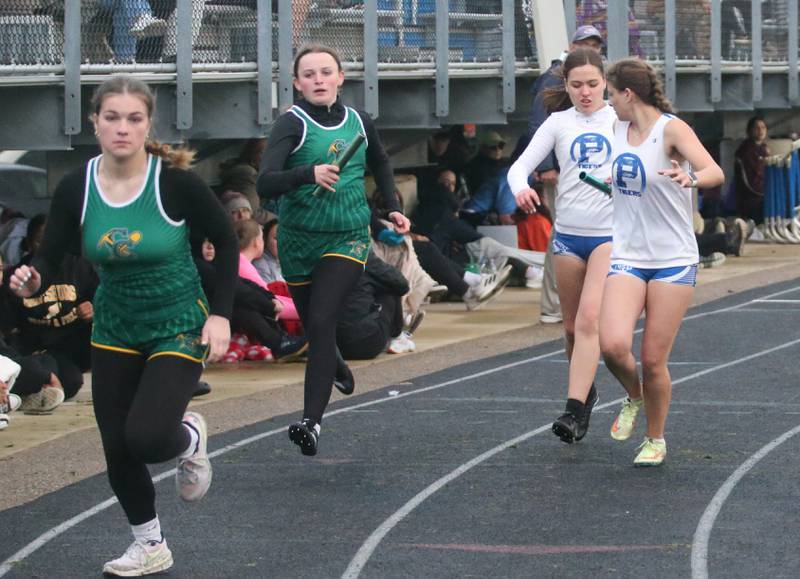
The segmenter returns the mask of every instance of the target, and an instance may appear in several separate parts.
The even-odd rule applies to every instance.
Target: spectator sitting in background
[[[231,190],[226,190],[220,198],[220,201],[234,223],[238,221],[252,219],[253,213],[252,207],[249,201],[242,193]]]
[[[24,242],[27,232],[27,228],[29,220],[21,213],[13,209],[4,207],[0,216],[0,255],[6,264],[13,265],[20,262],[22,256],[25,252]]]
[[[6,429],[9,425],[10,421],[9,414],[21,406],[21,400],[19,396],[10,393],[11,386],[12,387],[22,368],[14,361],[7,357],[0,355],[0,430]]]
[[[397,261],[417,262],[423,271],[436,282],[446,287],[453,295],[461,297],[468,310],[473,310],[484,304],[501,293],[508,280],[497,274],[485,274],[470,272],[456,262],[443,255],[439,248],[424,235],[412,233],[405,236],[396,232],[391,224],[377,218],[376,212],[380,212],[382,208],[376,207],[370,227],[373,240],[373,247],[378,255],[385,254],[389,255],[400,254],[403,258],[397,257]],[[424,310],[419,309],[416,314],[404,314],[405,329],[412,335],[424,315]]]
[[[57,364],[53,357],[45,353],[36,353],[25,357],[6,343],[0,335],[0,357],[6,357],[22,368],[8,392],[21,398],[21,410],[28,414],[49,414],[65,400],[65,393],[56,374]],[[16,297],[9,292],[8,287],[4,280],[2,259],[0,262],[0,303],[4,307],[0,311],[0,319],[6,331],[9,318],[7,309]]]
[[[283,308],[280,318],[280,322],[291,335],[300,335],[304,333],[293,299],[281,271],[278,256],[278,247],[277,243],[278,223],[277,219],[272,219],[263,226],[264,248],[262,256],[253,260],[252,262],[262,280],[266,283],[268,288],[282,304]]]
[[[365,270],[358,282],[348,296],[343,310],[340,315],[336,330],[336,340],[338,348],[345,359],[372,359],[385,350],[391,353],[406,353],[415,351],[415,345],[409,336],[403,330],[404,322],[400,297],[409,292],[409,285],[405,278],[398,270],[384,262],[370,249],[365,266]]]
[[[483,262],[490,268],[502,274],[501,278],[505,276],[504,270],[506,263],[510,261],[518,278],[525,284],[532,279],[541,279],[544,254],[537,252],[506,246],[478,232],[473,226],[457,217],[458,203],[454,195],[455,180],[450,177],[454,174],[447,169],[441,169],[437,186],[430,190],[420,192],[417,211],[414,217],[414,232],[425,236],[438,247],[444,255],[464,265],[471,262],[479,264]]]
[[[246,334],[251,341],[257,342],[269,348],[274,359],[278,361],[289,361],[299,358],[308,347],[305,337],[292,337],[282,330],[277,322],[283,311],[284,305],[269,289],[252,264],[252,260],[261,257],[264,251],[263,231],[260,225],[253,220],[244,220],[234,223],[234,230],[239,240],[240,255],[239,268],[239,275],[242,287],[237,289],[234,300],[234,308],[231,322],[234,330]]]
[[[262,155],[268,141],[264,138],[248,139],[238,157],[226,160],[220,166],[220,178],[223,190],[230,190],[240,192],[248,199],[252,212],[252,218],[262,225],[275,216],[261,208],[261,201],[256,190],[256,183]]]
[[[497,131],[488,131],[483,135],[477,154],[468,162],[465,172],[467,186],[470,193],[477,192],[482,185],[491,179],[497,177],[501,170],[508,165],[508,160],[503,157],[503,153],[506,143],[502,136]]]
[[[83,373],[89,371],[91,364],[91,335],[93,315],[92,299],[99,284],[99,279],[91,264],[86,260],[73,253],[67,253],[58,270],[50,279],[48,287],[42,289],[37,295],[23,299],[14,297],[15,310],[11,313],[18,331],[16,345],[23,355],[30,355],[36,352],[47,352],[56,362],[55,372],[64,389],[65,398],[72,398],[83,385]],[[40,214],[30,220],[25,241],[28,251],[18,265],[29,265],[42,240],[46,223],[46,215]]]

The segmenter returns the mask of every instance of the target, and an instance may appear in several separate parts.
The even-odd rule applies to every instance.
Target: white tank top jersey
[[[515,195],[528,187],[528,177],[553,149],[560,167],[556,198],[556,216],[555,229],[560,233],[585,236],[610,236],[612,232],[613,210],[611,199],[579,179],[579,174],[585,171],[602,181],[609,177],[612,159],[613,124],[616,118],[613,108],[607,105],[589,115],[577,111],[575,107],[551,114],[536,132],[524,152],[509,170],[508,179],[512,191]]]
[[[611,263],[643,268],[657,269],[697,264],[699,259],[692,219],[692,189],[682,187],[667,177],[660,175],[658,171],[672,167],[670,157],[665,153],[664,138],[664,128],[674,117],[663,113],[651,129],[650,133],[639,146],[633,146],[628,143],[629,122],[617,122],[613,144],[615,157],[612,169],[612,178],[614,213],[614,224]],[[688,163],[683,164],[684,171],[688,169]]]

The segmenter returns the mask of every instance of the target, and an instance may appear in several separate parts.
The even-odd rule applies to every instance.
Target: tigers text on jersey
[[[671,160],[665,151],[664,132],[667,123],[674,118],[663,113],[653,126],[649,134],[639,146],[633,146],[628,143],[629,122],[618,122],[614,134],[614,160],[612,170],[614,217],[613,246],[611,258],[612,265],[619,264],[642,268],[662,268],[693,265],[698,262],[698,250],[692,224],[692,189],[683,187],[657,172],[671,168]]]
[[[556,231],[570,235],[593,236],[611,236],[613,216],[612,202],[608,197],[579,179],[579,174],[584,171],[602,181],[610,175],[612,157],[613,126],[616,116],[611,106],[606,105],[589,115],[579,112],[575,107],[551,114],[535,133],[528,146],[509,171],[508,180],[514,194],[528,187],[528,177],[553,149],[560,165],[556,199]]]

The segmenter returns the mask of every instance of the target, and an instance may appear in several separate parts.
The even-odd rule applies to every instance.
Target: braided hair
[[[675,113],[673,106],[664,93],[663,85],[657,73],[648,63],[636,58],[628,58],[614,62],[609,68],[607,74],[607,81],[618,91],[629,89],[636,94],[639,99],[646,104],[650,105],[665,113]]]

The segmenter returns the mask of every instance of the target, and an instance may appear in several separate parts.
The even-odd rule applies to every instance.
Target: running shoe
[[[165,33],[167,25],[166,21],[155,17],[151,14],[147,13],[142,13],[128,31],[134,38],[139,39],[155,36],[161,36]]]
[[[423,320],[426,314],[425,310],[420,309],[414,314],[408,314],[405,318],[405,325],[404,330],[409,334],[413,334],[417,329]]]
[[[634,466],[640,467],[653,466],[660,466],[665,460],[667,451],[665,442],[663,439],[659,441],[646,437],[644,441],[638,448],[639,452],[634,460]]]
[[[198,444],[194,453],[186,459],[178,459],[176,478],[176,486],[181,499],[190,502],[198,501],[204,497],[210,487],[213,472],[207,452],[207,425],[201,414],[194,412],[186,412],[182,420],[196,430],[199,436]]]
[[[612,424],[610,433],[612,438],[619,441],[627,440],[632,434],[635,428],[637,421],[637,416],[643,405],[643,399],[639,399],[634,401],[627,397],[622,404],[622,406],[618,415]]]
[[[408,332],[402,331],[400,335],[392,339],[387,349],[387,353],[395,354],[410,353],[416,351],[416,346]]]
[[[570,412],[566,412],[553,422],[552,429],[553,433],[561,439],[564,443],[571,444],[577,440],[578,440],[579,422],[577,418]]]
[[[275,361],[279,363],[298,361],[308,349],[309,345],[307,338],[304,336],[295,337],[285,334],[282,339],[279,347],[272,350],[272,355]]]
[[[106,563],[103,568],[103,573],[107,575],[127,577],[150,575],[164,571],[172,567],[174,560],[164,538],[160,542],[154,541],[134,541],[128,548],[122,556]]]
[[[6,414],[12,412],[16,410],[21,407],[22,399],[17,394],[11,393],[7,393],[7,402],[0,403],[0,413]]]
[[[554,324],[561,323],[563,320],[561,314],[541,314],[539,319],[540,323],[545,324]]]
[[[594,382],[592,384],[584,406],[584,411],[578,421],[578,429],[575,437],[575,441],[580,441],[586,434],[588,430],[591,414],[599,400],[599,396],[595,387]]]
[[[39,392],[33,393],[22,397],[22,403],[19,408],[24,414],[35,415],[51,414],[65,399],[65,394],[63,388],[56,386],[48,386],[42,388]]]
[[[305,418],[299,422],[292,424],[289,428],[288,432],[290,440],[300,447],[302,455],[313,456],[317,454],[318,446],[318,435],[315,422],[307,418]]]
[[[351,395],[354,391],[355,384],[353,375],[349,367],[345,363],[341,368],[337,367],[337,372],[333,384],[339,392],[345,395]]]

